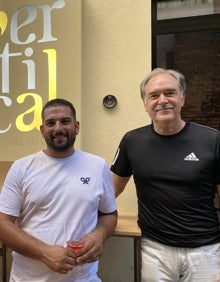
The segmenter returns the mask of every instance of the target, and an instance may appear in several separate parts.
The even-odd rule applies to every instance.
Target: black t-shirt
[[[133,176],[136,187],[138,202],[138,223],[142,231],[142,235],[164,244],[179,247],[195,247],[220,242],[220,233],[218,220],[213,200],[215,196],[217,184],[220,184],[220,132],[214,129],[193,123],[187,123],[183,129],[179,133],[169,136],[160,135],[155,132],[152,125],[150,125],[133,130],[125,134],[121,141],[115,158],[111,167],[111,170],[118,175],[124,177]]]

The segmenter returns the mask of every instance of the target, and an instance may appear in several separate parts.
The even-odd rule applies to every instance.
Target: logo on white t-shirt
[[[81,177],[80,180],[81,180],[83,184],[89,184],[90,180],[90,177]]]

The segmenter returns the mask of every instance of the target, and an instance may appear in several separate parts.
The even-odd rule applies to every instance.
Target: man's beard
[[[60,152],[64,152],[71,148],[75,142],[76,136],[75,132],[74,134],[73,134],[69,137],[70,136],[65,136],[65,140],[66,139],[65,143],[61,143],[59,144],[55,141],[56,139],[56,137],[53,137],[49,139],[50,138],[46,139],[45,140],[45,141],[48,147],[52,149],[53,151]]]

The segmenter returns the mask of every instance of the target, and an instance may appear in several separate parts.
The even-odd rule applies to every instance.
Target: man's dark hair
[[[66,106],[70,108],[71,109],[71,113],[75,121],[76,119],[76,111],[72,103],[64,99],[58,98],[54,99],[53,99],[47,102],[44,106],[41,113],[42,120],[44,120],[44,115],[45,109],[49,108],[49,107]]]

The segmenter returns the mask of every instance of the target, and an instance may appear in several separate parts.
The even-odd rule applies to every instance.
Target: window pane
[[[206,15],[215,14],[219,14],[220,12],[220,0],[182,0],[184,1],[178,0],[173,0],[169,1],[157,1],[157,20],[176,18],[188,17]]]

